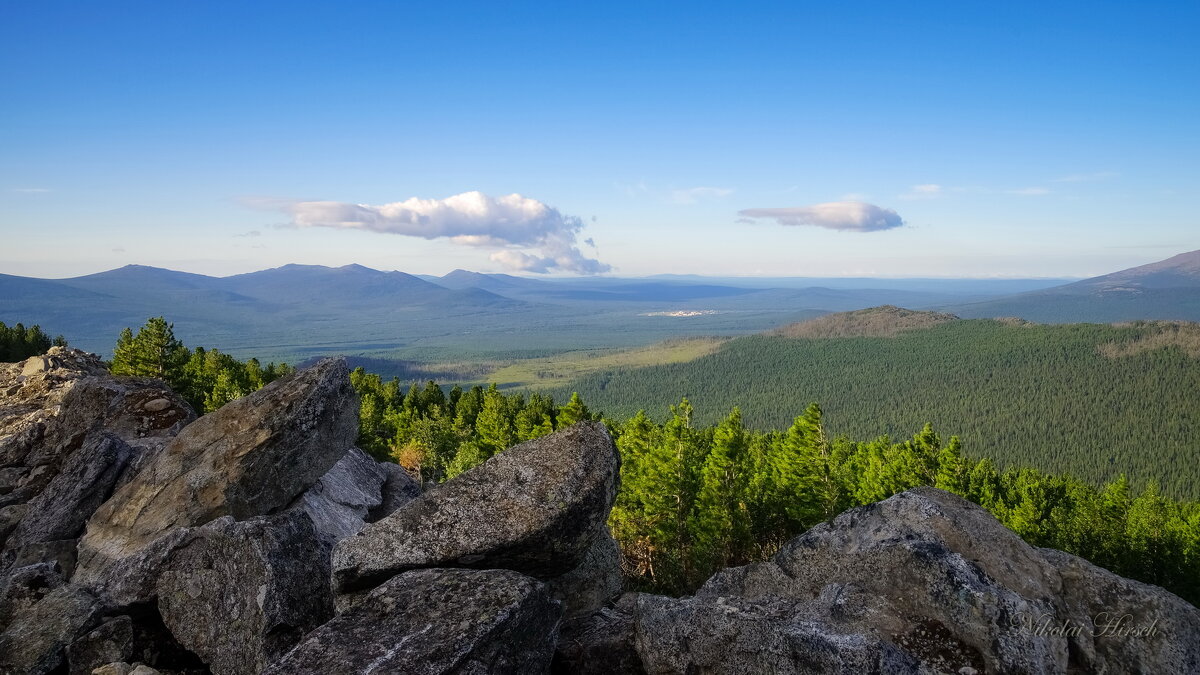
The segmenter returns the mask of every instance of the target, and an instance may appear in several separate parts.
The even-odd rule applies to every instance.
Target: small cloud
[[[290,216],[290,226],[298,228],[316,227],[359,230],[432,239],[446,238],[455,244],[509,249],[494,253],[491,259],[519,270],[547,272],[553,270],[592,274],[608,271],[610,266],[582,255],[575,238],[584,225],[580,218],[564,214],[542,202],[514,194],[494,198],[474,190],[442,199],[411,198],[404,201],[378,205],[357,204],[329,201],[300,201],[277,204],[277,208]],[[522,247],[537,248],[539,256],[513,250]]]
[[[647,194],[650,188],[642,181],[635,184],[614,183],[614,187],[618,190],[622,192],[628,197],[632,198]]]
[[[233,235],[236,237],[257,237],[261,236],[261,231],[257,230],[252,230],[247,232],[239,234]]]
[[[784,208],[756,208],[739,211],[739,215],[748,218],[762,218],[771,219],[781,225],[792,226],[812,226],[843,231],[872,232],[896,228],[905,224],[899,214],[893,210],[862,202],[847,201],[816,204],[808,206]]]
[[[594,239],[589,237],[589,238],[585,239],[583,243],[590,247],[595,248],[596,246]]]
[[[734,191],[733,189],[716,187],[706,187],[702,186],[692,188],[672,190],[670,195],[670,199],[673,203],[680,204],[694,204],[700,201],[710,199],[719,199],[731,195]]]
[[[918,184],[911,187],[908,193],[900,195],[901,199],[913,200],[922,199],[933,199],[943,194],[944,190],[943,186],[936,184]]]
[[[1039,187],[1028,187],[1019,189],[1009,190],[1005,191],[1009,194],[1028,196],[1037,196],[1049,194],[1052,192],[1048,189]]]
[[[1073,183],[1078,182],[1094,182],[1108,180],[1119,176],[1118,172],[1108,171],[1103,171],[1099,172],[1078,174],[1072,174],[1055,179],[1051,182]]]
[[[112,248],[111,251],[115,253],[125,253],[126,249],[122,247],[115,247],[117,248]]]

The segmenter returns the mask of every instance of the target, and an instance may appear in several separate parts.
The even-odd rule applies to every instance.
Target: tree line
[[[67,344],[62,335],[52,338],[43,332],[39,325],[34,325],[28,328],[19,322],[9,328],[4,322],[0,322],[0,363],[9,363],[21,361],[31,356],[43,354],[52,346],[66,346]]]

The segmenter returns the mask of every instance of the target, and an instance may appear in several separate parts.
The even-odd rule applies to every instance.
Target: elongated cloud
[[[610,270],[610,266],[583,255],[576,244],[576,235],[585,226],[580,218],[563,214],[542,202],[517,194],[495,197],[472,191],[441,199],[411,199],[377,206],[328,201],[291,202],[281,206],[295,227],[322,227],[338,229],[356,229],[430,239],[445,238],[456,244],[504,249],[491,255],[492,260],[512,269],[543,273],[557,270],[586,274],[594,274]],[[520,248],[538,248],[538,255],[516,250]]]
[[[741,217],[755,219],[771,219],[781,225],[794,226],[812,226],[845,231],[870,232],[891,229],[903,226],[904,222],[900,215],[893,210],[858,201],[838,201],[799,207],[783,208],[755,208],[738,211]]]

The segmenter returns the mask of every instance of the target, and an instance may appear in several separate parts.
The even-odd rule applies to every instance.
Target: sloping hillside
[[[1165,260],[1053,288],[966,304],[948,305],[941,308],[966,318],[982,318],[1013,316],[1044,323],[1093,322],[1111,322],[1154,319],[1200,321],[1200,250],[1181,254]]]
[[[959,319],[955,315],[928,311],[916,311],[890,305],[860,310],[831,314],[784,326],[769,333],[781,337],[801,338],[870,337],[885,337],[897,335],[903,332],[932,326]]]

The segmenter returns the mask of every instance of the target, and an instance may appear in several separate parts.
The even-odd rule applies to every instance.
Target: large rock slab
[[[75,539],[81,535],[88,518],[108,497],[134,451],[117,436],[106,432],[91,436],[84,446],[72,453],[61,470],[41,493],[29,502],[27,513],[5,542],[7,560],[22,556],[20,550],[33,544]],[[70,547],[73,558],[74,544]]]
[[[951,494],[931,488],[918,488],[873,505],[851,510],[791,541],[771,561],[718,572],[691,598],[638,597],[636,646],[648,673],[705,672],[945,672],[1054,673],[1083,672],[1200,672],[1200,610],[1162,589],[1120,578],[1067,554],[1030,547],[981,508]],[[1128,624],[1144,632],[1134,637],[1105,638],[1092,623],[1101,612],[1129,613]]]
[[[294,508],[307,514],[320,534],[332,544],[361,530],[373,510],[379,508],[383,501],[383,491],[388,475],[383,466],[357,448],[351,448],[338,462],[307,491],[303,494]]]
[[[157,583],[158,605],[163,621],[181,645],[201,657],[215,675],[254,675],[295,645],[303,635],[333,616],[333,599],[329,584],[329,549],[319,538],[310,519],[303,512],[291,511],[281,515],[234,522],[229,516],[192,531],[190,538],[175,548]]]
[[[361,532],[338,543],[333,559],[335,589],[346,594],[375,586],[397,573],[416,568],[441,567],[506,568],[546,580],[565,573],[581,564],[608,515],[617,489],[619,460],[611,438],[601,423],[584,422],[557,433],[517,445],[413,500],[390,515],[365,527]]]
[[[328,673],[408,673],[412,675],[538,673],[547,671],[553,654],[561,610],[541,582],[509,570],[426,569],[399,575],[367,594],[359,604],[309,634],[297,647],[265,671],[264,675],[324,675]]]
[[[310,368],[281,379],[188,425],[132,480],[118,489],[92,516],[79,546],[79,580],[99,585],[115,562],[136,555],[157,538],[175,529],[201,525],[228,514],[238,520],[281,511],[307,490],[351,448],[357,433],[358,404],[343,360],[327,359]]]

